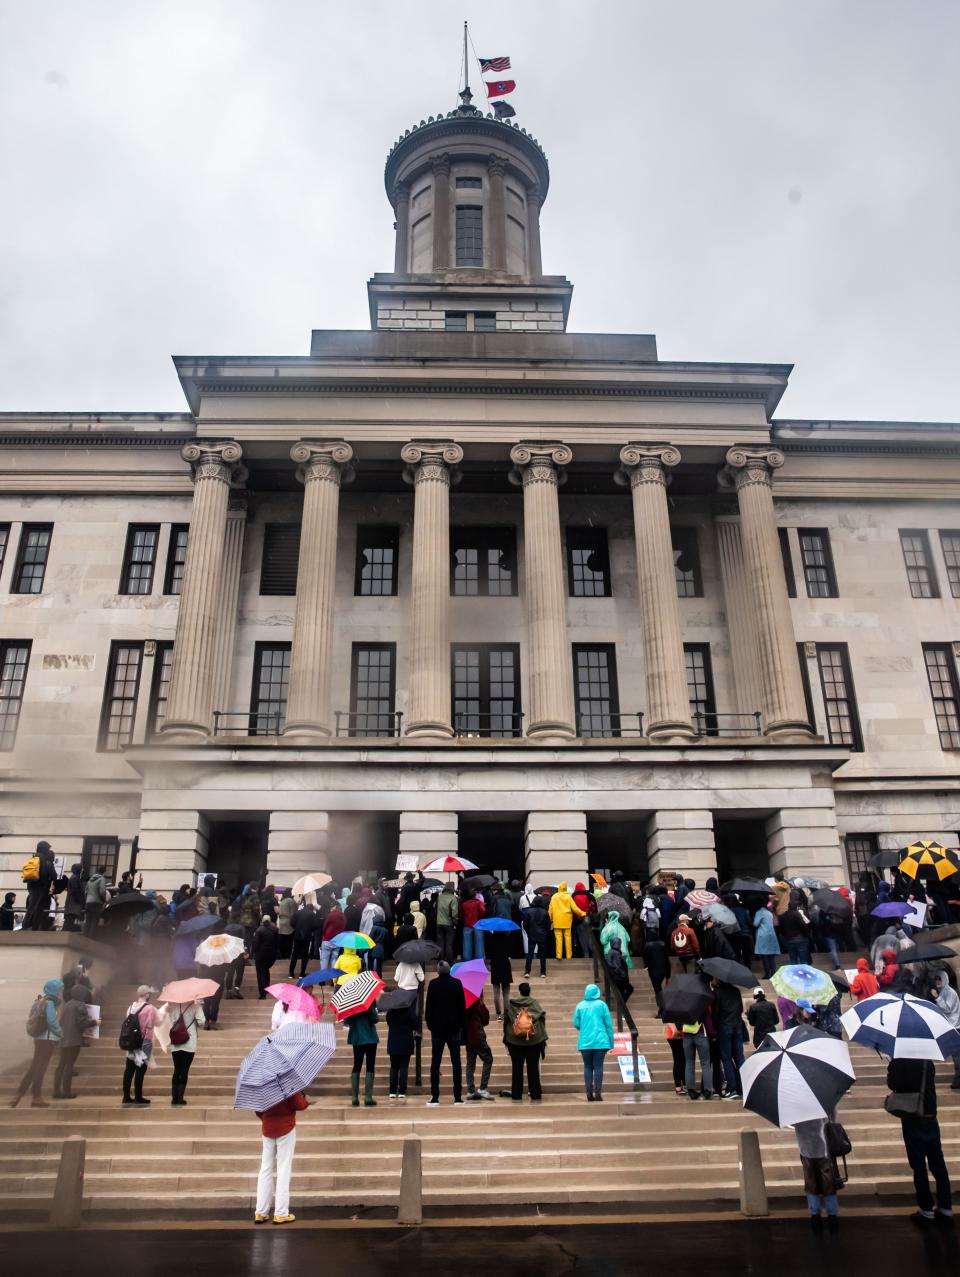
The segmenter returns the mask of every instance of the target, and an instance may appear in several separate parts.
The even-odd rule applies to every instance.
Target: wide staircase
[[[352,1063],[344,1028],[338,1027],[338,1052],[310,1090],[311,1108],[299,1121],[292,1201],[300,1218],[393,1216],[398,1197],[403,1137],[414,1132],[422,1137],[424,1206],[428,1216],[514,1216],[583,1210],[603,1214],[605,1203],[638,1212],[737,1211],[739,1196],[737,1131],[757,1128],[773,1208],[802,1206],[800,1161],[792,1131],[779,1132],[732,1101],[693,1102],[675,1095],[669,1050],[644,971],[635,970],[631,1006],[653,1083],[638,1092],[621,1082],[617,1060],[607,1055],[604,1104],[586,1104],[571,1014],[592,974],[592,963],[577,960],[550,964],[548,979],[532,978],[533,993],[545,1008],[550,1038],[542,1073],[544,1097],[540,1105],[501,1098],[453,1107],[448,1060],[444,1065],[440,1108],[425,1108],[426,1091],[413,1088],[406,1102],[388,1101],[384,1025],[377,1063],[376,1108],[350,1107],[348,1074]],[[259,1001],[248,974],[244,1001],[224,1001],[218,1031],[201,1033],[184,1109],[170,1107],[170,1059],[162,1054],[146,1080],[150,1108],[122,1107],[119,1099],[124,1057],[114,1043],[131,990],[114,988],[105,999],[103,1040],[81,1053],[74,1098],[34,1110],[27,1096],[15,1111],[7,1106],[16,1078],[0,1078],[0,1216],[39,1220],[48,1211],[63,1141],[68,1134],[86,1137],[85,1204],[91,1219],[239,1218],[252,1214],[260,1144],[257,1118],[231,1108],[238,1063],[268,1027],[274,1000]],[[875,1053],[851,1048],[858,1080],[839,1113],[854,1143],[846,1205],[907,1200],[911,1186],[898,1123],[883,1112],[885,1064]],[[960,1169],[960,1092],[949,1089],[953,1066],[938,1066],[940,1117],[948,1163]],[[492,1021],[487,1033],[495,1055],[491,1091],[509,1088],[511,1068],[487,989]],[[428,1081],[429,1047],[425,1042],[422,1080]],[[44,1088],[49,1099],[52,1068]]]

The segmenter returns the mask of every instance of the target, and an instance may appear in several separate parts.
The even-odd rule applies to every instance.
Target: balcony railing
[[[610,713],[600,712],[584,714],[577,714],[577,737],[590,739],[601,738],[621,738],[627,736],[643,736],[643,712]]]
[[[255,711],[213,711],[213,736],[280,736],[284,723],[285,714],[283,710],[261,712]]]
[[[397,737],[401,736],[402,712],[394,711],[373,712],[335,711],[335,736],[340,737]]]
[[[457,738],[485,737],[504,738],[522,737],[524,713],[520,712],[513,713],[509,712],[482,713],[476,712],[459,712],[454,715],[454,733]]]
[[[760,736],[762,732],[762,714],[758,711],[743,713],[705,713],[696,710],[692,717],[695,730],[699,737],[708,736]]]

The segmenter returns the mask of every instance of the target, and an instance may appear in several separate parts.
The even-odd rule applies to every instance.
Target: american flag
[[[503,56],[492,58],[479,58],[481,73],[494,72],[502,72],[510,69],[510,60],[508,56]]]

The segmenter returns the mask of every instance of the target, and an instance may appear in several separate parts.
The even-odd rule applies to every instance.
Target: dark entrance
[[[393,877],[399,843],[399,814],[387,812],[367,812],[333,811],[329,813],[329,829],[327,841],[327,855],[330,874],[339,886],[347,885],[358,876],[366,882],[379,877]]]
[[[250,816],[226,819],[211,819],[206,872],[217,874],[218,883],[225,883],[233,891],[252,881],[262,886],[265,882],[267,858],[268,816],[258,813]]]
[[[469,813],[459,815],[458,854],[478,865],[480,871],[508,880],[513,879],[525,881],[524,817],[520,815],[491,814],[489,818],[484,813]]]
[[[765,829],[765,818],[755,818],[718,817],[715,813],[714,826],[718,879],[721,884],[735,876],[759,877],[761,880],[769,876],[769,859]]]
[[[648,864],[645,828],[645,819],[615,814],[609,816],[604,813],[587,813],[587,842],[589,869],[604,873],[608,879],[613,870],[622,870],[627,880],[637,881],[644,885],[648,882]]]

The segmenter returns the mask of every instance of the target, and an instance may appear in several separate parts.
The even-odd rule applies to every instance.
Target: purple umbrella
[[[903,902],[889,902],[878,905],[871,911],[871,915],[882,918],[902,918],[908,914],[913,912],[913,906]]]

